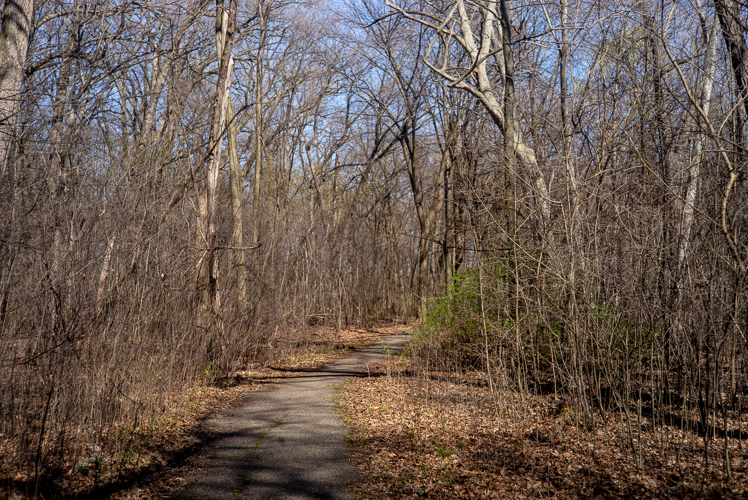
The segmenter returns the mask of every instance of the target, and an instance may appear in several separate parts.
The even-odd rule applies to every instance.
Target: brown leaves
[[[617,414],[608,414],[589,430],[578,428],[570,417],[574,408],[558,413],[558,403],[547,397],[526,396],[524,402],[508,391],[492,397],[478,375],[434,374],[413,376],[414,371],[404,360],[395,360],[373,371],[370,378],[355,380],[340,393],[340,405],[351,427],[363,479],[355,489],[360,498],[563,498],[664,498],[703,498],[743,490],[748,479],[744,452],[736,446],[733,452],[733,479],[712,468],[706,474],[700,462],[704,444],[699,437],[681,435],[682,449],[663,451],[657,446],[663,432],[642,434],[642,464],[638,469],[622,433],[622,424]]]

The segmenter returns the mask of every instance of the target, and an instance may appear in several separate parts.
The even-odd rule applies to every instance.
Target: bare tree
[[[432,34],[424,60],[431,70],[445,79],[450,86],[469,92],[481,102],[494,122],[504,134],[504,174],[505,193],[512,190],[511,183],[515,170],[514,159],[515,155],[526,165],[534,179],[542,224],[547,228],[551,215],[551,203],[545,178],[539,168],[534,151],[523,141],[518,119],[515,115],[515,77],[512,16],[513,10],[511,1],[487,1],[468,5],[462,0],[447,4],[441,12],[424,12],[399,6],[388,0],[386,5],[405,17],[431,30]],[[504,85],[499,92],[489,76],[489,63],[496,52],[501,54],[497,61]],[[466,57],[469,63],[466,71],[461,72],[454,70],[462,66],[453,62],[454,52],[452,43],[461,49],[460,57]],[[479,21],[479,33],[474,32],[473,24],[476,17]],[[513,210],[513,201],[508,201],[507,209]]]

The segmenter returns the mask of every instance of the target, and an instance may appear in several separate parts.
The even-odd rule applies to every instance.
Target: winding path
[[[351,500],[355,498],[347,487],[356,480],[357,471],[351,463],[345,437],[347,430],[336,411],[333,399],[336,387],[350,377],[368,376],[368,367],[381,361],[404,345],[410,337],[408,333],[384,336],[379,345],[361,349],[322,369],[292,378],[288,382],[248,396],[241,406],[226,410],[205,423],[216,436],[198,460],[199,474],[182,490],[174,492],[174,499],[235,499]]]

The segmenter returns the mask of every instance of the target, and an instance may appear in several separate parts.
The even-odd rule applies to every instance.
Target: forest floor
[[[632,422],[638,461],[626,442],[630,442],[619,413],[597,414],[594,425],[577,426],[573,408],[549,396],[531,396],[521,399],[516,394],[493,391],[482,374],[429,373],[416,375],[411,358],[396,356],[372,372],[383,376],[350,380],[339,393],[339,406],[351,430],[350,441],[356,452],[363,479],[355,491],[361,499],[399,499],[592,498],[712,498],[748,500],[748,444],[736,439],[727,444],[731,455],[731,478],[722,468],[725,445],[724,439],[713,439],[709,449],[709,461],[705,467],[703,437],[676,429],[652,431],[648,419],[642,418],[642,431]]]
[[[361,474],[353,492],[360,499],[587,498],[703,498],[748,500],[748,443],[732,438],[728,443],[731,469],[729,476],[721,465],[725,450],[724,439],[713,439],[705,451],[703,437],[674,428],[654,431],[646,417],[631,423],[633,442],[619,413],[598,413],[593,426],[579,426],[574,409],[551,396],[521,396],[489,387],[484,373],[423,373],[409,356],[392,356],[389,360],[370,369],[370,377],[349,378],[339,389],[335,402],[349,430],[347,440]],[[219,411],[239,405],[249,394],[318,369],[359,349],[377,342],[380,334],[398,334],[410,328],[403,325],[381,324],[369,329],[337,331],[317,327],[304,345],[292,353],[248,368],[210,386],[196,388],[179,395],[137,446],[130,462],[115,469],[97,469],[71,476],[65,489],[68,496],[83,499],[170,499],[199,471],[193,459],[211,436],[204,422]],[[631,442],[638,452],[632,453]]]

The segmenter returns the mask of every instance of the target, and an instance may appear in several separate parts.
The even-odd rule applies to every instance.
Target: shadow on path
[[[272,384],[260,391],[251,393],[236,407],[219,410],[216,415],[204,422],[204,429],[198,433],[199,442],[174,452],[165,464],[133,473],[76,497],[80,500],[100,500],[130,489],[139,484],[156,483],[167,478],[166,472],[192,463],[197,471],[185,486],[169,494],[170,499],[231,499],[235,498],[274,499],[316,499],[347,500],[355,498],[346,488],[356,480],[356,470],[350,463],[345,437],[347,431],[336,413],[333,400],[335,387],[351,377],[382,376],[376,373],[370,374],[368,367],[384,360],[388,354],[396,354],[412,336],[408,333],[384,336],[381,344],[352,351],[343,358],[321,369],[275,370],[300,374],[286,377],[262,377],[254,381],[284,380],[284,384]],[[53,488],[48,488],[55,483],[50,479],[39,493],[46,498],[61,498]]]
[[[384,360],[387,354],[393,354],[411,337],[406,334],[385,337],[386,348],[382,345],[361,349],[320,370],[289,378],[287,383],[250,395],[241,406],[228,410],[205,422],[213,437],[196,458],[200,473],[189,485],[173,494],[173,499],[208,499],[251,498],[266,500],[275,499],[318,499],[345,500],[355,498],[346,488],[356,479],[356,470],[349,462],[350,454],[345,441],[346,430],[335,410],[333,399],[334,387],[349,378],[370,376],[368,367]]]
[[[211,435],[200,449],[191,451],[200,472],[182,489],[173,493],[173,499],[229,499],[233,498],[276,499],[317,499],[346,500],[355,498],[346,488],[356,479],[356,470],[349,461],[350,453],[346,445],[346,430],[335,410],[333,399],[336,386],[348,378],[369,376],[368,367],[384,360],[387,354],[393,354],[410,339],[410,334],[385,337],[386,348],[381,345],[359,350],[320,370],[288,378],[287,382],[250,395],[239,407],[225,410],[205,423]]]

